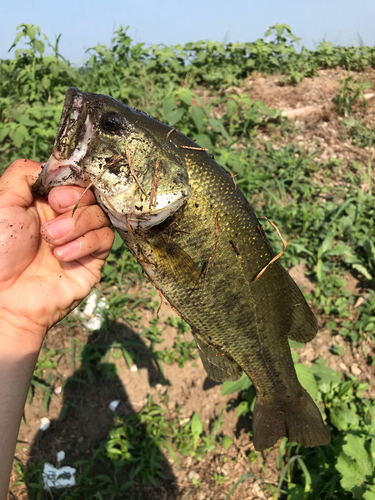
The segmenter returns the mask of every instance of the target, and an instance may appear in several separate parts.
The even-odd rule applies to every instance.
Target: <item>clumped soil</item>
[[[116,363],[118,370],[110,380],[99,370],[93,369],[93,384],[88,383],[81,366],[72,364],[70,352],[72,337],[85,344],[93,344],[99,341],[95,332],[89,336],[80,328],[63,324],[55,326],[48,334],[44,344],[49,348],[67,348],[57,368],[57,375],[63,380],[70,379],[64,389],[53,394],[47,413],[43,409],[43,393],[37,388],[32,404],[26,404],[24,421],[21,425],[16,456],[24,465],[44,458],[56,465],[56,452],[65,450],[66,458],[61,465],[71,465],[77,461],[89,458],[96,447],[106,439],[113,425],[114,415],[108,408],[110,401],[119,400],[118,415],[125,415],[139,411],[146,403],[149,396],[166,408],[168,414],[172,419],[178,407],[182,405],[182,418],[190,418],[194,412],[199,414],[206,430],[210,429],[214,420],[227,404],[220,433],[232,437],[233,443],[226,451],[218,445],[217,452],[208,452],[200,462],[190,457],[179,457],[181,468],[167,455],[164,470],[166,478],[158,487],[139,485],[142,499],[182,500],[224,500],[230,489],[245,474],[249,474],[231,496],[231,500],[272,499],[272,495],[264,483],[277,487],[280,471],[276,465],[280,443],[270,450],[262,453],[264,467],[258,459],[248,433],[251,427],[250,420],[236,417],[237,394],[222,397],[219,385],[208,379],[199,359],[188,362],[182,370],[177,363],[164,366],[164,376],[172,385],[163,385],[163,379],[152,357],[144,349],[137,371],[130,371],[123,358],[108,361]],[[317,160],[342,159],[340,169],[346,169],[352,160],[366,163],[374,158],[374,149],[356,147],[351,140],[342,138],[342,118],[337,115],[332,99],[337,93],[339,79],[344,79],[348,74],[341,69],[319,71],[319,76],[304,79],[295,87],[283,85],[283,76],[254,74],[244,82],[241,87],[228,89],[228,93],[245,92],[253,99],[260,99],[268,106],[280,109],[294,121],[299,132],[292,139],[278,136],[276,148],[290,141],[297,142],[305,152],[317,151]],[[333,337],[325,327],[326,318],[318,314],[320,332],[314,340],[299,350],[301,361],[308,364],[322,355],[330,367],[342,373],[353,374],[361,381],[371,381],[374,377],[374,367],[366,362],[368,354],[373,352],[373,344],[365,340],[357,347],[353,345],[349,348],[341,336]],[[104,356],[115,338],[131,339],[137,334],[124,323],[118,323],[100,339]],[[291,275],[307,294],[313,291],[316,285],[309,280],[303,263],[290,270]],[[12,488],[7,499],[20,500],[29,498],[26,488],[21,485]],[[371,127],[375,121],[375,97],[369,97],[365,123]],[[361,295],[360,283],[348,274],[346,287],[359,299]],[[142,317],[140,328],[156,316],[154,310],[140,307],[139,311]],[[162,347],[171,346],[176,330],[166,325]],[[370,69],[362,74],[363,81],[371,81],[375,89],[375,71]],[[51,420],[51,427],[45,432],[39,430],[41,419],[45,415]],[[345,356],[335,356],[330,353],[335,344],[345,346]],[[164,305],[161,310],[161,324],[174,313]],[[272,131],[260,132],[260,139],[272,140]],[[222,485],[214,478],[214,474],[227,476]],[[355,319],[356,311],[354,306],[350,316]],[[12,481],[16,480],[16,472],[12,471]],[[370,386],[369,395],[374,396],[374,390]],[[184,340],[191,339],[188,332]]]

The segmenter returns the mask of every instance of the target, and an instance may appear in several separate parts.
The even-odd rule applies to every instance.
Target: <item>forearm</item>
[[[23,324],[18,327],[7,321],[1,315],[0,308],[0,500],[6,500],[9,485],[9,481],[19,428],[25,402],[33,373],[43,339],[44,333],[42,328],[36,328],[27,324]]]

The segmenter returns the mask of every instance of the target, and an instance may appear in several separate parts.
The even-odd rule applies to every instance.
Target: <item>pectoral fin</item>
[[[153,253],[157,256],[157,261],[162,263],[162,267],[171,279],[175,281],[177,286],[184,286],[190,289],[195,288],[199,283],[201,275],[201,271],[197,265],[184,249],[178,244],[172,241],[168,242],[160,235],[158,237],[154,238],[151,244]]]
[[[199,354],[208,376],[213,380],[217,382],[223,382],[229,380],[233,381],[237,380],[241,377],[243,370],[229,355],[220,352],[214,347],[208,344],[201,338],[194,334],[194,338],[197,344]]]

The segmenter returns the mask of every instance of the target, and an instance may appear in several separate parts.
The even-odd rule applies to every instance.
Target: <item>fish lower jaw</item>
[[[182,199],[176,200],[157,212],[150,212],[138,213],[134,212],[128,213],[119,213],[109,204],[107,200],[97,200],[101,206],[107,213],[114,227],[126,231],[130,231],[139,229],[142,230],[146,230],[161,223],[179,209],[186,200]]]

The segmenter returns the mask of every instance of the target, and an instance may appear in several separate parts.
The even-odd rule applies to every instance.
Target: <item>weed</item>
[[[363,82],[361,78],[359,81],[353,78],[349,72],[347,76],[344,80],[339,80],[339,84],[340,86],[336,95],[333,99],[333,101],[336,106],[337,112],[339,115],[346,116],[353,114],[353,106],[358,103],[362,105],[364,111],[367,107],[367,102],[363,91],[371,87],[371,82]]]

